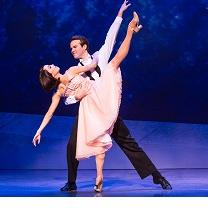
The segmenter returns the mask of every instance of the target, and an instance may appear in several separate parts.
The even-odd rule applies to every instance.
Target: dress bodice
[[[72,96],[76,96],[79,93],[83,91],[85,92],[84,95],[84,96],[87,95],[92,85],[92,81],[89,80],[85,78],[80,75],[77,75],[73,76],[69,73],[68,69],[65,73],[65,74],[68,78],[69,79],[69,83],[67,84],[66,89],[64,95],[64,97]]]

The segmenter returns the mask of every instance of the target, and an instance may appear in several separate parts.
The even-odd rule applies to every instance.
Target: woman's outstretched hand
[[[35,146],[40,143],[41,135],[39,132],[37,132],[34,137],[32,141],[33,145]]]

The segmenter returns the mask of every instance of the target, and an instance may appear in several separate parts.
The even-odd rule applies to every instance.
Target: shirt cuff
[[[73,104],[78,102],[79,101],[75,99],[75,96],[70,96],[66,98],[64,102],[66,106],[67,105]]]
[[[124,19],[122,17],[118,16],[117,16],[115,20],[116,21],[120,22]]]

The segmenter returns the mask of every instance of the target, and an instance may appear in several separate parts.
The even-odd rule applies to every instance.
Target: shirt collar
[[[91,56],[92,55],[88,54],[87,58],[83,59],[79,59],[79,61],[83,63],[89,60],[90,59],[91,61]]]

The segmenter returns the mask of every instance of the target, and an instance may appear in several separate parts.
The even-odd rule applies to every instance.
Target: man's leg
[[[120,117],[119,116],[114,126],[113,132],[111,136],[113,137],[115,141],[124,152],[142,179],[150,175],[154,176],[153,177],[153,182],[157,184],[161,184],[162,188],[165,189],[171,189],[171,186],[167,180],[163,177],[162,176],[155,166],[147,155],[143,150],[137,143],[133,137],[131,135],[128,129]]]
[[[77,189],[76,185],[77,171],[79,163],[79,161],[75,158],[76,152],[77,136],[78,118],[77,116],[75,119],[75,120],[70,137],[70,138],[67,145],[67,158],[68,176],[68,181],[65,185],[65,186],[61,188],[61,191],[74,191]]]

